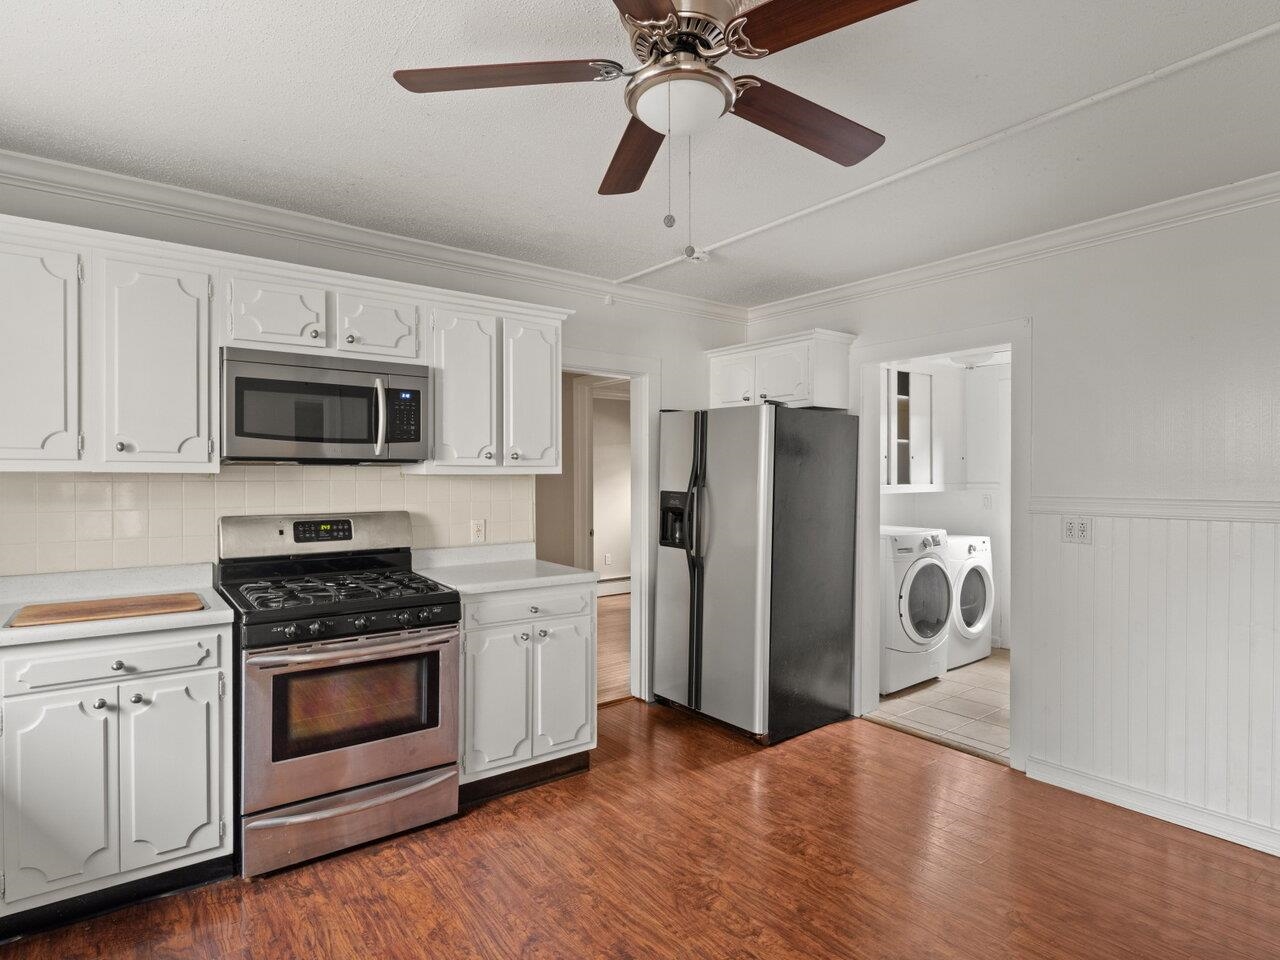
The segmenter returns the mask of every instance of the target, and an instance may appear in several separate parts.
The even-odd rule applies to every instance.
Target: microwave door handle
[[[377,403],[377,437],[375,442],[374,457],[382,456],[384,447],[386,443],[386,404],[384,383],[381,377],[375,377],[374,384]]]

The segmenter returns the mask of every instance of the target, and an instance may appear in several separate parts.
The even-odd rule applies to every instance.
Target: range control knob
[[[352,626],[357,630],[363,631],[367,627],[368,623],[367,619],[364,617],[356,617],[352,622]]]
[[[286,626],[283,632],[285,637],[289,639],[293,639],[297,637],[299,632],[296,624],[291,624]]]
[[[396,615],[396,619],[402,624],[407,625],[413,621],[413,615],[411,611],[402,611]]]
[[[315,621],[308,625],[307,629],[309,634],[312,636],[318,636],[323,632],[324,626],[320,621]]]
[[[422,622],[428,622],[431,617],[431,610],[424,608],[418,611],[417,616],[418,620]]]

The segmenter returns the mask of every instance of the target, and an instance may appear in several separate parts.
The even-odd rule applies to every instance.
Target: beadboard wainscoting
[[[1034,647],[1029,775],[1280,855],[1280,648],[1280,505],[1256,503],[1233,518],[1226,503],[1135,501],[1129,510],[1120,500],[1094,504],[1032,503],[1034,620],[1022,633]],[[1092,544],[1064,543],[1061,537],[1063,516],[1085,516],[1093,519]]]
[[[224,465],[217,475],[10,474],[0,477],[0,575],[214,561],[216,557],[216,518],[222,515],[407,509],[412,515],[414,548],[460,546],[470,543],[470,521],[485,520],[487,543],[531,542],[534,534],[533,485],[531,476],[487,478],[403,476],[397,466],[328,466]]]

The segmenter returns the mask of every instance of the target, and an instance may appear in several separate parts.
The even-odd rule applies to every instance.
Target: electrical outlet
[[[1062,520],[1062,534],[1061,538],[1063,542],[1074,543],[1077,537],[1076,528],[1076,518],[1072,517],[1064,517]]]
[[[1086,518],[1080,517],[1076,519],[1076,542],[1083,544],[1092,544],[1092,523],[1091,518]]]
[[[612,557],[612,553],[606,552],[604,555],[604,565],[612,565],[613,561]]]
[[[481,519],[473,519],[471,522],[470,539],[471,544],[480,544],[485,542],[486,535],[485,520]]]

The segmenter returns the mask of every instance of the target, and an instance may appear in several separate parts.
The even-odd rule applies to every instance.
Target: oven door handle
[[[303,814],[259,820],[245,824],[245,830],[269,829],[302,825],[328,820],[352,814],[397,801],[435,786],[452,777],[458,776],[453,768],[388,794],[372,797],[358,802]]]
[[[377,404],[378,423],[377,428],[377,437],[375,443],[374,456],[381,456],[386,443],[386,403],[384,382],[381,377],[375,377],[374,382]]]
[[[357,661],[381,658],[387,655],[428,649],[449,643],[457,634],[451,630],[448,634],[436,637],[422,637],[399,642],[339,650],[333,650],[314,653],[282,654],[262,654],[248,657],[245,661],[246,666],[271,667],[306,664],[319,664]]]

